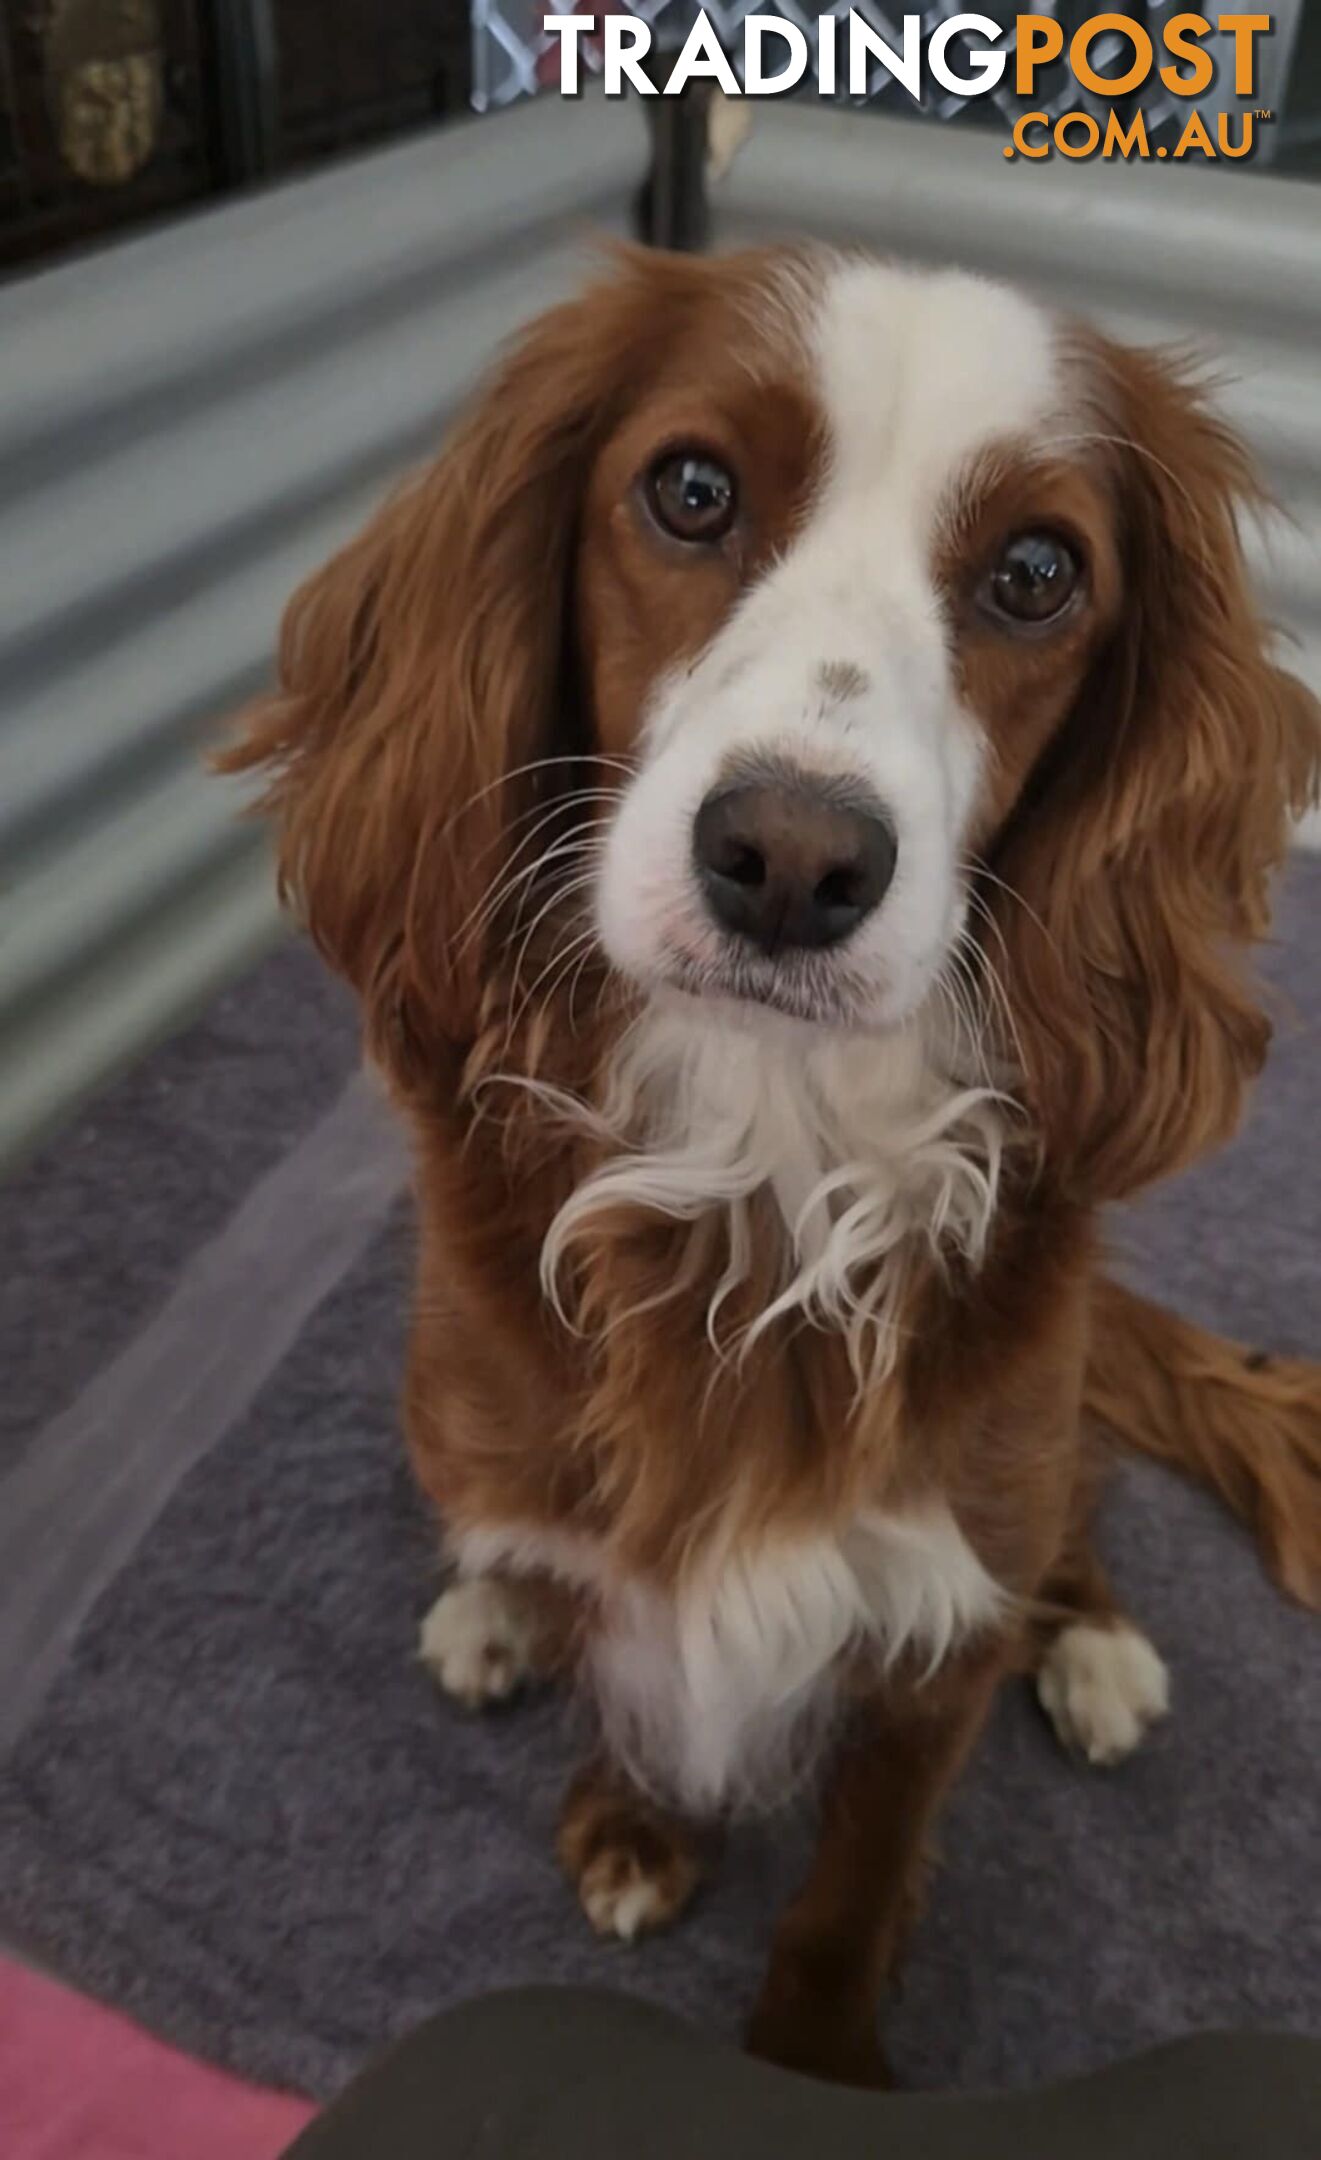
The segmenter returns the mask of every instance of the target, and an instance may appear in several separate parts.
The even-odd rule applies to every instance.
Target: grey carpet
[[[435,1589],[434,1543],[393,1430],[411,1238],[403,1205],[334,1282],[230,1429],[192,1464],[181,1435],[171,1496],[96,1602],[0,1776],[0,1927],[68,1975],[183,2044],[251,2074],[327,2093],[383,2041],[456,1999],[498,1985],[571,1980],[625,1988],[732,2033],[753,1989],[770,1919],[803,1855],[801,1824],[738,1833],[719,1878],[680,1931],[631,1952],[595,1944],[558,1877],[549,1851],[556,1801],[576,1747],[570,1713],[554,1698],[474,1721],[439,1700],[411,1657],[416,1621]],[[1314,1893],[1321,1842],[1321,1635],[1264,1582],[1251,1547],[1207,1499],[1138,1467],[1120,1476],[1106,1515],[1113,1571],[1174,1667],[1175,1717],[1122,1772],[1086,1773],[1061,1759],[1025,1691],[1010,1693],[945,1825],[945,1863],[888,2025],[902,2077],[923,2086],[1012,2086],[1093,2067],[1139,2045],[1210,2025],[1321,2030],[1321,1922]],[[287,955],[233,997],[232,1015],[264,1002],[267,1022],[224,1058],[210,1095],[204,1035],[164,1053],[192,1074],[190,1129],[171,1178],[153,1179],[149,1151],[171,1143],[151,1062],[121,1090],[110,1151],[73,1135],[82,1200],[71,1202],[65,1152],[25,1180],[19,1354],[24,1396],[41,1418],[18,1434],[29,1477],[58,1414],[95,1389],[164,1307],[177,1270],[226,1230],[216,1186],[223,1165],[231,1211],[312,1132],[351,1069],[342,1006],[319,990],[307,956]],[[1246,1133],[1228,1155],[1116,1226],[1137,1277],[1203,1318],[1275,1346],[1321,1353],[1321,1157],[1314,1146],[1321,1005],[1321,859],[1292,871],[1271,969],[1297,1005]],[[282,1238],[257,1263],[278,1283]],[[108,1429],[107,1464],[119,1462],[127,1436]],[[48,1240],[56,1294],[41,1299]]]
[[[376,1230],[407,1179],[407,1149],[372,1076],[359,1072],[305,1138],[251,1190],[222,1231],[189,1260],[161,1311],[43,1432],[5,1481],[5,1512],[0,1528],[0,1642],[14,1676],[0,1705],[0,1755],[32,1719],[99,1594],[127,1561],[186,1473],[235,1425],[296,1340],[306,1322]]]
[[[179,1269],[201,1243],[224,1224],[256,1179],[273,1166],[338,1093],[354,1064],[357,1032],[352,1000],[340,983],[291,943],[218,1000],[200,1021],[106,1091],[74,1125],[0,1185],[4,1230],[0,1266],[0,1472],[12,1464],[38,1431],[123,1347],[170,1293]]]

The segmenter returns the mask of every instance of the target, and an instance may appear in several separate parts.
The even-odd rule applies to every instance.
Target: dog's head
[[[883,1033],[913,1024],[969,970],[988,983],[1048,1160],[1070,1190],[1108,1198],[1169,1170],[1229,1130],[1267,1034],[1233,951],[1263,929],[1266,876],[1286,845],[1288,813],[1313,787],[1318,739],[1310,700],[1272,665],[1245,577],[1235,518],[1255,492],[1243,452],[1168,358],[1119,347],[994,284],[803,250],[702,261],[631,252],[606,282],[537,323],[494,375],[443,453],[292,604],[283,638],[281,691],[254,715],[232,762],[272,765],[286,876],[321,945],[365,996],[376,1043],[405,1080],[474,1041],[496,997],[554,998],[581,959],[645,997],[707,1001],[741,1027],[773,1010],[808,1029]]]

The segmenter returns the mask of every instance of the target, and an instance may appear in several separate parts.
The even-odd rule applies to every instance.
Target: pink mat
[[[11,1962],[0,1960],[0,2148],[5,2160],[186,2160],[275,2160],[314,2112],[306,2101],[250,2086],[164,2046],[126,2019]]]

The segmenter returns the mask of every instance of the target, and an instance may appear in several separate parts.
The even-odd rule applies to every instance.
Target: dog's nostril
[[[754,888],[764,883],[767,873],[766,858],[754,845],[731,840],[724,852],[724,859],[714,865],[721,875],[744,887]]]
[[[858,906],[862,897],[863,874],[859,868],[841,866],[829,870],[816,884],[813,893],[814,902],[825,908],[848,908]]]

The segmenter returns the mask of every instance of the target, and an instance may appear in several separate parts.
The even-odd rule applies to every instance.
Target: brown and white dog
[[[808,1884],[779,1926],[751,2041],[772,2058],[853,2080],[876,2076],[875,2005],[913,1905],[929,1823],[1006,1670],[1029,1663],[1060,1737],[1098,1763],[1120,1759],[1168,1705],[1163,1664],[1112,1602],[1087,1540],[1093,1475],[1082,1410],[1212,1481],[1261,1529],[1285,1586],[1311,1600],[1321,1591],[1321,1395],[1311,1370],[1249,1361],[1100,1279],[1096,1213],[1228,1136],[1269,1037],[1243,958],[1266,922],[1267,880],[1318,774],[1316,710],[1271,661],[1235,533],[1255,486],[1245,456],[1183,373],[983,280],[801,249],[701,261],[630,252],[602,284],[537,323],[504,361],[443,453],[292,603],[277,693],[251,716],[230,764],[269,767],[285,877],[323,951],[361,993],[369,1043],[413,1129],[422,1245],[405,1423],[459,1573],[424,1623],[423,1651],[445,1689],[479,1704],[555,1667],[574,1667],[598,1708],[601,1750],[568,1795],[560,1851],[595,1927],[626,1937],[673,1919],[700,1877],[706,1824],[822,1771],[822,1843]]]

